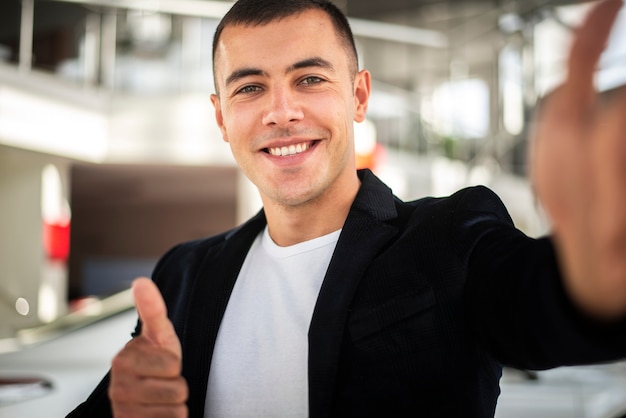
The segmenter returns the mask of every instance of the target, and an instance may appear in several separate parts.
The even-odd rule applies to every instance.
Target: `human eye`
[[[235,91],[235,94],[251,94],[257,92],[261,90],[261,87],[260,87],[256,85],[247,85],[242,87]]]
[[[300,80],[299,84],[301,85],[308,86],[316,85],[324,82],[325,81],[323,78],[316,76],[307,76]]]

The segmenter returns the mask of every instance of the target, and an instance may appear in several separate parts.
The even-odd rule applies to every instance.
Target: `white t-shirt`
[[[219,330],[211,366],[206,399],[205,418],[245,417],[308,417],[308,331],[313,311],[323,279],[339,236],[339,231],[288,247],[280,247],[273,242],[266,227],[252,245],[240,272]]]

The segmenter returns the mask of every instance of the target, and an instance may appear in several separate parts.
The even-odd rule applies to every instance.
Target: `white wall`
[[[0,338],[12,335],[16,329],[38,324],[39,292],[47,267],[42,240],[41,191],[43,167],[53,160],[43,156],[0,148]],[[29,306],[28,315],[19,315],[14,307],[18,298],[24,298]],[[56,301],[62,305],[65,299],[64,278],[61,277]],[[67,186],[67,165],[61,161],[54,162]]]

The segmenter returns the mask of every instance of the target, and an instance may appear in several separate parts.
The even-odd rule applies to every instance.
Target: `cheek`
[[[241,114],[237,114],[237,119],[228,119],[228,123],[225,123],[222,128],[222,134],[224,139],[229,145],[234,154],[238,150],[242,151],[249,142],[249,138],[254,138],[254,133],[249,123],[249,119]]]
[[[240,133],[242,125],[241,121],[245,121],[245,115],[243,118],[239,109],[233,108],[233,106],[226,106],[223,110],[222,117],[223,117],[222,121],[221,130],[224,141],[229,142],[232,148],[237,141],[237,138]]]
[[[226,107],[224,110],[224,118],[225,124],[230,132],[247,130],[260,120],[259,116],[261,107],[260,105],[252,103],[237,103]]]

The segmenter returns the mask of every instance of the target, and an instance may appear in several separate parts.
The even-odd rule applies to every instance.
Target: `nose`
[[[268,94],[268,101],[267,108],[263,116],[263,123],[266,125],[272,125],[284,127],[303,118],[303,111],[294,94],[289,88],[281,87],[275,87],[270,90],[270,94]]]

